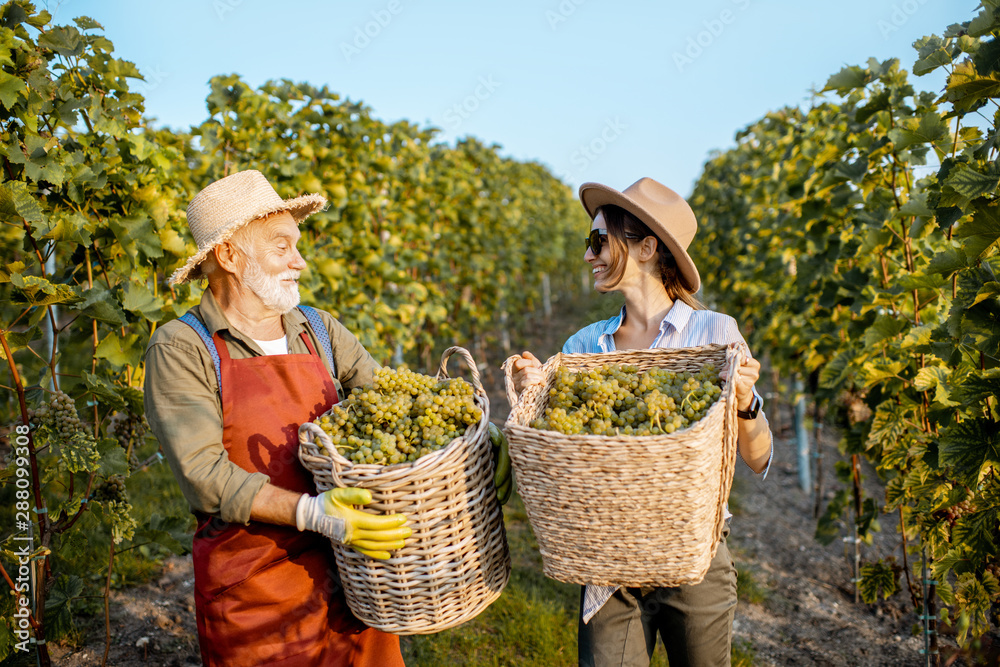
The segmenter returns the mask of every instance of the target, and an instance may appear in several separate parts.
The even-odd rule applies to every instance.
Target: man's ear
[[[216,262],[220,268],[231,274],[238,274],[240,270],[240,256],[238,251],[234,245],[228,241],[224,241],[213,248],[211,252],[214,254]]]

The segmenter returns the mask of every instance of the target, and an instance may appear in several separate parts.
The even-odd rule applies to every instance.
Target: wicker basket
[[[511,358],[504,364],[507,393],[512,409],[505,426],[517,486],[542,554],[544,575],[563,582],[600,585],[669,586],[698,583],[703,579],[718,546],[724,523],[724,505],[730,491],[736,455],[736,417],[735,382],[728,380],[721,397],[697,424],[669,435],[637,436],[570,435],[531,428],[529,424],[544,413],[558,366],[584,370],[608,363],[631,364],[641,371],[653,368],[697,372],[707,362],[729,370],[729,378],[735,378],[745,348],[734,344],[591,354],[556,354],[541,367],[547,382],[529,387],[518,399],[513,388]]]
[[[326,433],[312,422],[300,426],[300,460],[311,473],[320,492],[335,487],[358,487],[370,489],[374,501],[362,509],[378,514],[399,512],[405,514],[413,534],[389,560],[376,560],[334,542],[335,557],[349,607],[354,615],[371,627],[399,635],[434,633],[470,621],[497,598],[509,580],[510,564],[502,513],[493,482],[494,466],[488,434],[489,403],[473,359],[466,350],[454,346],[444,352],[437,378],[447,378],[446,361],[457,351],[471,368],[476,404],[484,411],[480,422],[445,447],[413,462],[388,465],[354,464],[334,450]]]

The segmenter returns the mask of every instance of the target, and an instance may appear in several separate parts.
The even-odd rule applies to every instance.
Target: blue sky
[[[626,0],[516,0],[472,2],[417,0],[358,0],[354,2],[276,0],[178,0],[154,2],[111,0],[49,0],[46,4],[60,24],[84,14],[103,24],[118,56],[135,62],[148,80],[137,87],[147,96],[147,112],[162,124],[181,129],[206,119],[207,81],[215,74],[239,73],[253,87],[275,77],[326,85],[348,98],[366,103],[384,121],[404,119],[441,128],[443,141],[469,134],[502,146],[503,155],[542,162],[571,185],[597,180],[621,189],[645,175],[688,195],[710,150],[731,146],[735,132],[774,108],[805,103],[842,66],[897,56],[908,70],[916,59],[912,41],[974,16],[978,0],[842,0],[836,3],[781,0],[708,0],[701,2],[642,2]],[[945,80],[939,75],[913,79],[917,90],[940,90]]]

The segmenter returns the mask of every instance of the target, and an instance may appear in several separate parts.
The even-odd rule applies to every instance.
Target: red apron
[[[398,637],[369,628],[351,614],[338,582],[334,557],[328,540],[318,533],[253,521],[246,527],[201,514],[193,545],[197,622],[202,657],[205,667],[256,667],[262,665],[286,667],[344,666],[387,667],[403,665]],[[316,418],[338,401],[335,386],[305,332],[301,334],[311,353],[231,359],[224,341],[216,332],[214,341],[220,357],[223,443],[232,462],[249,471],[267,473],[273,485],[299,493],[316,493],[312,478],[297,459],[299,423]]]

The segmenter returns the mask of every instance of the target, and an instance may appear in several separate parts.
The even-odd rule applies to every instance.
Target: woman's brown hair
[[[597,210],[603,213],[607,225],[610,256],[608,271],[609,284],[613,287],[618,284],[623,275],[628,257],[627,239],[625,235],[636,236],[642,239],[651,236],[657,239],[657,252],[660,277],[669,298],[682,301],[696,310],[705,310],[704,305],[700,303],[679,271],[675,259],[666,246],[644,223],[623,208],[613,205],[604,205]]]

